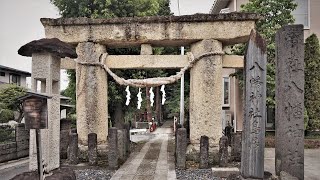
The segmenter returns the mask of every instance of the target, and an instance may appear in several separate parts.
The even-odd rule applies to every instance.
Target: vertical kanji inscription
[[[267,59],[265,41],[261,37],[255,30],[252,30],[250,36],[245,57],[245,101],[244,122],[244,126],[242,142],[241,174],[245,178],[262,179],[264,174],[264,146],[266,108],[266,63]]]
[[[300,179],[304,179],[304,101],[304,48],[303,25],[291,25],[281,28],[276,35],[276,112],[275,116],[276,138],[275,144],[276,160],[276,173],[278,176],[282,170]]]

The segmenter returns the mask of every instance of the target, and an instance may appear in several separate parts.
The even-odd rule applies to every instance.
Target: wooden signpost
[[[43,169],[42,158],[41,137],[41,129],[47,129],[48,127],[48,116],[47,99],[50,99],[51,97],[44,94],[35,93],[31,92],[27,92],[27,94],[26,95],[19,98],[20,101],[23,101],[23,107],[25,118],[25,125],[26,129],[35,129],[36,131],[36,135],[37,157],[39,180],[43,180]]]

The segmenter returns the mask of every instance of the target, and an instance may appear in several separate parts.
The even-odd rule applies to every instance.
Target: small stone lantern
[[[42,94],[30,92],[29,92],[24,96],[20,97],[19,100],[23,101],[23,109],[25,117],[25,125],[26,129],[47,129],[48,127],[48,116],[47,99],[49,99],[52,97]]]

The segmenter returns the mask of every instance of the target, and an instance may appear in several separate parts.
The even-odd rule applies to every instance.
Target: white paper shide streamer
[[[153,87],[151,87],[149,91],[150,95],[151,108],[152,106],[153,108],[154,100],[154,96],[155,96],[153,92]]]
[[[141,107],[142,98],[141,93],[142,95],[141,88],[139,88],[139,91],[137,95],[138,100],[137,105],[138,103],[137,109],[140,109]]]
[[[131,96],[130,98],[131,94],[129,88],[129,86],[127,86],[125,91],[127,92],[126,99],[127,97],[126,102],[127,107],[128,106],[130,102]]]
[[[165,89],[164,91],[165,85],[162,85],[160,91],[161,89],[162,95],[162,104],[163,106],[166,100],[165,96],[166,97]]]

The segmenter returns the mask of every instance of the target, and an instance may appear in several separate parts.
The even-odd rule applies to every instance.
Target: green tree
[[[294,18],[291,13],[298,5],[292,0],[249,0],[248,4],[241,5],[242,12],[247,12],[260,14],[264,18],[262,18],[256,22],[256,29],[266,41],[267,45],[267,62],[268,60],[267,69],[267,105],[270,107],[274,107],[275,102],[274,98],[275,94],[275,34],[282,26],[294,23]],[[233,51],[234,54],[243,55],[245,47],[242,43],[241,45],[234,46]],[[240,71],[234,75],[241,79],[239,80],[243,79],[242,75],[244,71]]]
[[[308,124],[310,128],[319,129],[320,129],[320,70],[319,72],[320,64],[320,48],[319,41],[316,35],[312,34],[311,36],[306,39],[305,46],[305,105],[308,115],[309,119],[309,123]]]
[[[20,97],[26,94],[26,89],[20,86],[19,86],[11,84],[5,86],[0,89],[0,109],[1,117],[5,119],[1,120],[3,122],[12,118],[12,114],[14,110],[15,111],[19,112],[19,117],[16,119],[15,120],[20,123],[23,117],[23,110],[21,102],[17,100]]]
[[[161,15],[170,15],[170,0],[96,0],[76,0],[72,1],[66,0],[50,0],[59,10],[62,17],[80,17],[99,18],[122,17],[146,16]],[[112,120],[116,126],[120,126],[124,120],[124,115],[123,111],[125,110],[134,109],[131,107],[137,105],[131,102],[129,107],[125,107],[123,106],[125,99],[125,87],[120,86],[108,75],[108,80],[109,84],[108,89],[109,99],[109,111]],[[144,78],[154,76],[162,76],[166,74],[162,71],[148,70],[149,71],[127,70],[118,70],[114,72],[120,76],[126,78]],[[74,70],[68,70],[69,84],[67,88],[63,93],[63,94],[72,98],[74,103],[76,103],[75,94],[76,90],[75,79],[75,74]],[[130,55],[139,54],[139,49],[135,48],[123,48],[119,49],[108,49],[108,54],[132,54]],[[130,90],[132,94],[136,94],[137,90],[132,88]],[[134,95],[132,101],[137,100]]]

